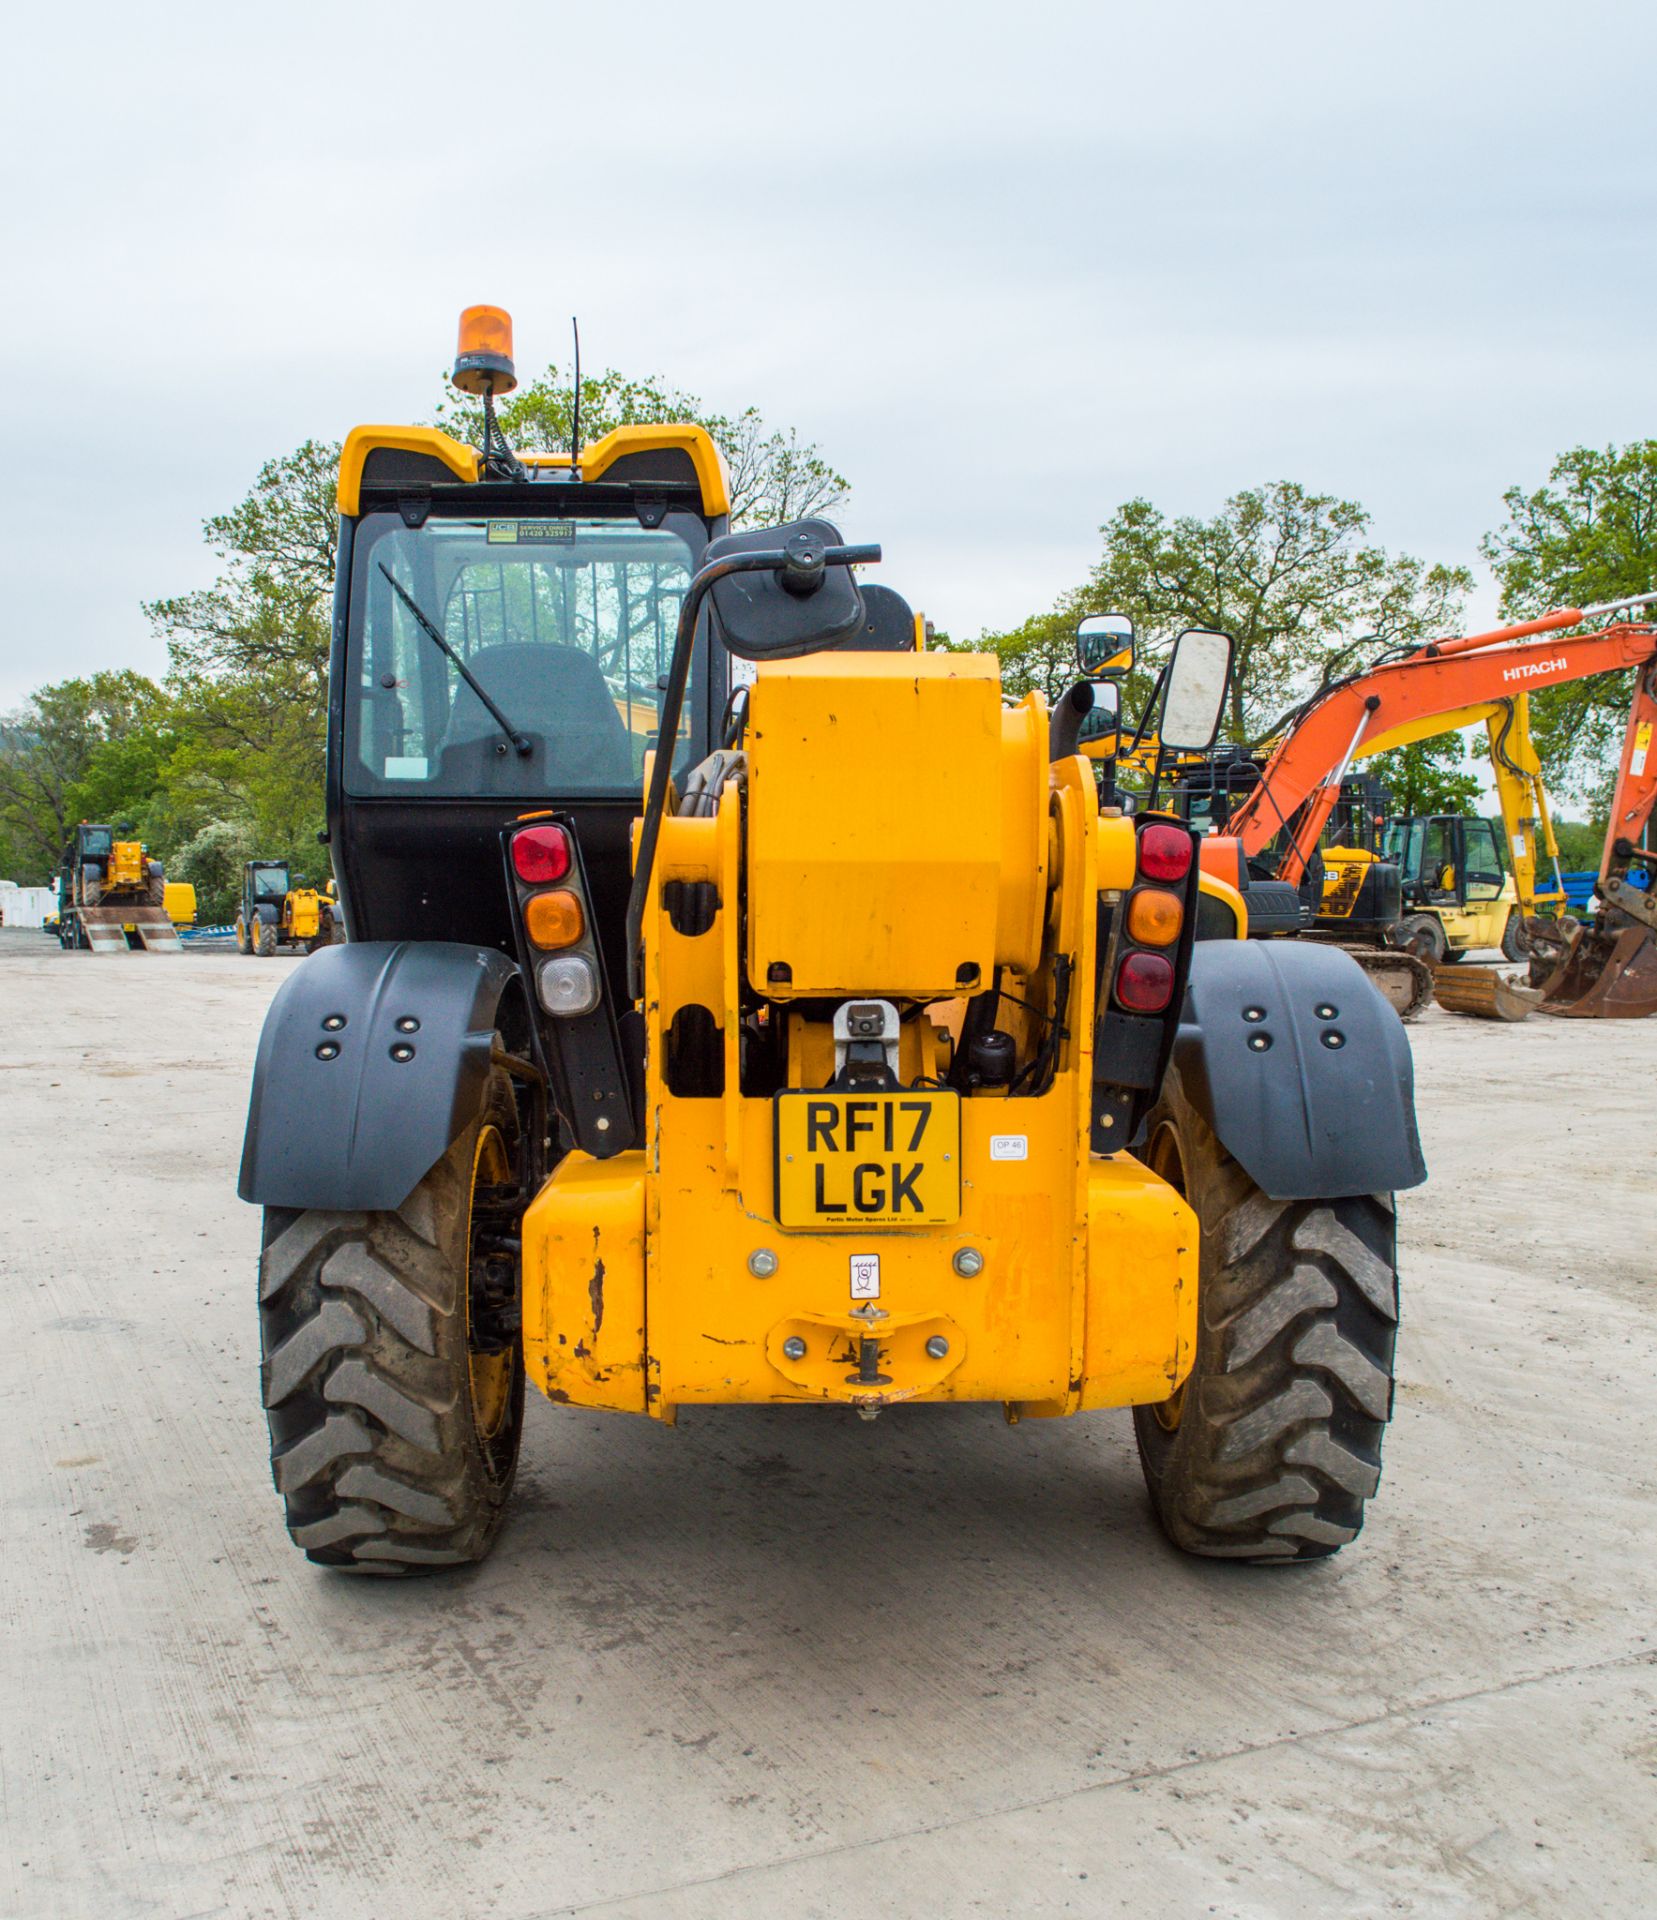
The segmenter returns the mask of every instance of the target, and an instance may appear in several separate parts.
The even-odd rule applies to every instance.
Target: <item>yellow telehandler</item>
[[[1238,893],[1201,873],[1190,827],[1168,812],[1104,807],[1078,737],[1092,682],[1056,706],[1004,699],[994,656],[930,651],[908,605],[855,572],[880,557],[819,520],[732,534],[723,461],[698,426],[626,426],[564,455],[516,456],[492,410],[513,379],[505,314],[466,313],[455,380],[483,400],[481,448],[426,428],[359,427],[344,444],[327,827],[350,941],[306,958],[273,999],[255,1066],[239,1191],[264,1210],[258,1298],[272,1463],[292,1540],[318,1564],[363,1574],[415,1574],[482,1558],[504,1518],[529,1383],[557,1403],[673,1423],[687,1407],[797,1405],[872,1420],[899,1403],[998,1402],[1013,1420],[1131,1407],[1152,1504],[1171,1539],[1197,1554],[1279,1563],[1327,1556],[1355,1537],[1379,1478],[1397,1319],[1393,1192],[1423,1179],[1405,1031],[1353,962],[1338,950],[1245,941]],[[1228,678],[1225,635],[1182,635],[1144,719],[1173,750],[1210,745]]]
[[[244,863],[242,892],[233,929],[239,953],[270,957],[283,946],[296,947],[307,955],[337,938],[338,907],[331,880],[321,891],[311,886],[304,875],[291,878],[287,862],[264,859]]]
[[[138,949],[183,952],[177,931],[165,908],[167,887],[161,862],[150,858],[141,840],[120,837],[112,826],[81,821],[66,845],[58,875],[58,936],[61,947],[108,953]]]

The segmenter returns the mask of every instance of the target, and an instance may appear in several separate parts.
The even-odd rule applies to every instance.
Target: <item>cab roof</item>
[[[620,426],[582,450],[578,468],[583,482],[637,487],[641,493],[662,487],[695,486],[704,516],[713,521],[730,513],[729,480],[724,460],[708,431],[695,423]],[[346,440],[340,464],[337,495],[340,513],[353,518],[363,511],[363,494],[479,483],[483,459],[477,449],[436,428],[369,424],[352,429]],[[518,456],[531,475],[570,469],[570,454],[529,453]]]

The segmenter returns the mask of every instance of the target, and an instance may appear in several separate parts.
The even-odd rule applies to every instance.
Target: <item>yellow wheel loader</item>
[[[1170,813],[1104,807],[1077,738],[1090,683],[1058,705],[1004,699],[993,656],[932,652],[905,602],[853,571],[879,558],[820,521],[732,534],[723,462],[697,426],[627,426],[566,455],[520,460],[500,437],[491,401],[512,379],[505,315],[465,315],[456,380],[484,400],[480,450],[428,429],[358,428],[345,445],[328,793],[329,837],[350,939],[295,968],[271,1004],[255,1068],[239,1191],[265,1211],[258,1287],[272,1464],[292,1541],[323,1567],[412,1575],[482,1558],[503,1523],[518,1455],[525,1393],[669,1424],[705,1405],[809,1406],[829,1420],[966,1401],[999,1403],[1012,1420],[1131,1408],[1152,1503],[1171,1539],[1192,1552],[1267,1563],[1321,1557],[1354,1538],[1379,1477],[1397,1321],[1393,1192],[1423,1179],[1404,1029],[1342,952],[1244,940],[1237,893],[1201,873],[1190,828]],[[1229,640],[1183,635],[1146,716],[1171,748],[1209,745],[1227,680]]]

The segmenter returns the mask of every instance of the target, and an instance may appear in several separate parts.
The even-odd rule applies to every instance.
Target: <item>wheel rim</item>
[[[511,1348],[499,1351],[478,1350],[473,1323],[473,1269],[478,1258],[471,1210],[480,1186],[504,1186],[511,1182],[512,1170],[504,1138],[493,1124],[481,1128],[474,1153],[471,1188],[468,1204],[467,1323],[468,1369],[473,1418],[478,1436],[486,1444],[498,1437],[507,1422],[511,1407],[516,1355]]]
[[[1438,963],[1440,958],[1438,937],[1432,925],[1419,923],[1411,929],[1405,949],[1411,952],[1418,958],[1430,965]]]
[[[1151,1146],[1149,1165],[1152,1172],[1167,1182],[1183,1198],[1187,1197],[1184,1164],[1176,1129],[1166,1122],[1159,1130]],[[1148,1410],[1162,1429],[1169,1434],[1176,1433],[1179,1428],[1187,1382],[1183,1382],[1166,1401],[1151,1404]]]

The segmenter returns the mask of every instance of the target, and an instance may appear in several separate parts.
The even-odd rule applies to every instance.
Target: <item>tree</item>
[[[179,847],[169,870],[169,877],[190,883],[195,889],[198,922],[203,925],[227,924],[234,919],[240,898],[243,866],[250,859],[282,856],[269,854],[253,824],[243,817],[212,820]]]
[[[828,463],[814,444],[801,444],[795,429],[772,429],[753,406],[732,417],[707,409],[699,398],[670,387],[654,376],[638,381],[611,369],[581,381],[581,433],[586,445],[621,425],[688,421],[705,426],[722,451],[730,475],[732,528],[773,525],[835,510],[847,497],[848,481]],[[573,429],[573,381],[562,381],[556,366],[549,366],[543,376],[498,403],[497,416],[508,441],[519,452],[568,452]],[[449,386],[438,410],[437,423],[457,438],[480,445],[482,436],[482,404]]]
[[[1605,820],[1585,822],[1554,818],[1553,825],[1556,843],[1559,849],[1559,862],[1562,870],[1600,869],[1606,826]]]
[[[143,675],[122,669],[67,680],[38,690],[22,709],[0,721],[0,834],[20,870],[15,876],[27,884],[43,884],[57,866],[72,827],[82,818],[94,818],[141,833],[159,784],[161,764],[169,750],[167,704],[163,692]]]
[[[338,517],[336,493],[340,446],[308,440],[290,454],[265,463],[248,495],[233,509],[204,521],[204,537],[225,568],[211,588],[144,604],[144,612],[167,643],[173,673],[187,682],[203,677],[240,677],[257,684],[271,702],[325,710]]]
[[[1452,733],[1426,739],[1382,753],[1363,763],[1360,770],[1374,775],[1389,790],[1394,814],[1405,815],[1476,813],[1483,783],[1475,773],[1459,770],[1466,755],[1462,736]]]
[[[1529,493],[1515,485],[1503,495],[1507,519],[1480,544],[1501,589],[1501,612],[1506,619],[1523,620],[1560,607],[1603,604],[1657,589],[1657,440],[1648,439],[1620,447],[1570,449],[1553,461],[1547,484]],[[1630,674],[1601,676],[1531,693],[1532,733],[1547,776],[1566,789],[1607,801],[1632,690]]]
[[[325,733],[333,580],[337,549],[338,444],[307,441],[291,453],[264,464],[247,496],[237,506],[204,522],[204,535],[224,567],[212,587],[146,604],[144,611],[168,647],[178,743],[164,771],[176,837],[182,842],[213,820],[245,820],[264,856],[315,859],[315,836],[324,819]]]
[[[1008,669],[1010,687],[1038,686],[1051,697],[1070,677],[1071,636],[1078,617],[1113,610],[1134,618],[1143,668],[1154,673],[1178,632],[1187,627],[1221,628],[1235,638],[1234,670],[1223,735],[1256,746],[1280,733],[1298,707],[1377,656],[1454,629],[1461,601],[1473,584],[1467,569],[1428,565],[1407,555],[1391,556],[1368,539],[1369,516],[1359,504],[1281,481],[1236,493],[1210,520],[1185,515],[1170,521],[1146,499],[1129,500],[1101,530],[1105,549],[1088,582],[1008,634],[984,636]]]

